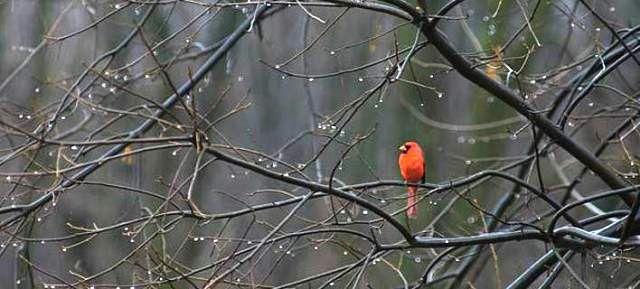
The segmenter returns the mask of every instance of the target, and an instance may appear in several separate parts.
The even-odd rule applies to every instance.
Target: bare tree
[[[640,245],[638,177],[640,39],[637,1],[468,1],[460,0],[407,2],[403,0],[241,1],[194,0],[48,1],[23,0],[2,2],[3,26],[0,95],[0,189],[0,280],[3,288],[623,288],[636,288],[640,282],[635,249]],[[406,184],[398,173],[396,148],[407,140],[419,141],[425,149],[427,182],[418,183],[418,219],[407,219]]]

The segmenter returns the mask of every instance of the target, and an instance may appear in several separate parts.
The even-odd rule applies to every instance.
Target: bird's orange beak
[[[400,152],[401,151],[403,153],[407,152],[407,149],[405,145],[403,145],[398,148]]]

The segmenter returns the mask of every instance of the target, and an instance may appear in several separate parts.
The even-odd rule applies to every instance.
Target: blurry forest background
[[[639,281],[634,197],[638,167],[640,64],[640,2],[632,0],[430,0],[423,2],[397,0],[261,1],[173,0],[5,0],[0,2],[0,288],[508,288],[634,288]],[[420,189],[419,218],[406,218],[406,190],[397,167],[398,147],[409,139],[421,143],[427,160],[427,184]],[[485,78],[479,79],[453,66],[445,48],[451,47]],[[580,199],[608,192],[609,196],[588,203]],[[440,33],[442,45],[433,45],[428,33]],[[501,95],[485,88],[492,85],[509,91]],[[532,118],[548,119],[553,125],[545,127]],[[517,96],[517,102],[504,102],[506,94]],[[573,204],[565,217],[559,208]]]

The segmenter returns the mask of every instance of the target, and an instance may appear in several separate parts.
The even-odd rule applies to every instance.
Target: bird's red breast
[[[400,154],[398,162],[401,174],[404,180],[408,182],[419,182],[424,179],[425,173],[425,162],[423,152],[420,146],[415,142],[411,141],[406,143],[400,147]]]

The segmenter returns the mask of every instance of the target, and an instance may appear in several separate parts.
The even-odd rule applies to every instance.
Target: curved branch
[[[572,140],[569,136],[564,133],[549,119],[531,107],[519,97],[516,93],[506,86],[495,81],[479,70],[475,68],[459,53],[455,49],[444,37],[442,33],[435,27],[431,25],[427,25],[423,30],[423,34],[427,37],[440,53],[443,57],[447,59],[460,74],[477,85],[494,95],[513,108],[528,119],[561,147],[600,177],[607,185],[613,189],[625,188],[626,184],[602,162],[584,147],[580,144]],[[628,206],[632,205],[634,198],[623,194],[622,198]]]

